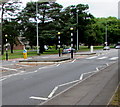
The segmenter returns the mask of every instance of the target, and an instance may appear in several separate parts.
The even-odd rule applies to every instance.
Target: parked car
[[[116,49],[120,49],[120,45],[116,45],[115,48]]]
[[[102,49],[105,50],[110,50],[110,47],[108,46],[106,46]]]
[[[75,49],[70,47],[71,48],[67,48],[63,49],[62,54],[72,53],[71,52],[72,49],[75,54],[76,50]]]

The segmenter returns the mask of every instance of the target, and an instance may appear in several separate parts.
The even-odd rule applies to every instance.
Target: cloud
[[[58,3],[64,6],[65,7],[69,6],[70,5],[84,4],[88,4],[89,6],[89,12],[95,16],[96,17],[106,17],[111,16],[118,17],[118,1],[120,0],[63,0],[65,1],[61,0],[57,0],[57,4]]]
[[[110,17],[108,16],[118,17],[118,3],[120,0],[21,0],[19,1],[23,1],[24,5],[26,2],[35,1],[40,1],[44,2],[49,1],[55,1],[60,4],[63,5],[64,8],[71,5],[84,4],[88,4],[89,6],[89,12],[95,16],[96,17]]]

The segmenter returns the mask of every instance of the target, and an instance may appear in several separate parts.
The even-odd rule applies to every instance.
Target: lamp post
[[[78,35],[79,37],[78,30],[78,26],[77,28],[77,50],[79,50],[79,41],[78,38],[79,40]],[[78,23],[78,9],[77,11],[77,25]]]
[[[59,58],[61,56],[60,49],[60,34],[62,33],[58,32],[58,42],[59,54]]]
[[[7,34],[5,35],[6,39],[6,60],[8,60],[8,46],[7,41],[8,43],[7,39],[8,35]]]
[[[38,29],[38,4],[36,0],[36,29],[37,35],[36,33],[37,37],[37,54],[39,54],[39,41],[38,32],[39,34]]]
[[[71,34],[71,57],[73,60],[73,27],[70,28]]]
[[[107,47],[108,42],[107,44],[107,26],[106,24],[106,28],[105,39],[105,44]]]

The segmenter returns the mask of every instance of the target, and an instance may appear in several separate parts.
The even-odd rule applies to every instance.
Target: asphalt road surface
[[[92,56],[87,56],[80,58],[82,57],[76,57],[76,59],[70,62],[63,63],[51,65],[43,66],[28,66],[28,67],[23,69],[22,67],[18,69],[19,68],[9,68],[5,70],[9,70],[8,71],[17,69],[15,74],[4,76],[4,78],[1,78],[0,81],[2,81],[2,105],[36,105],[47,100],[47,99],[52,97],[58,93],[62,91],[71,85],[72,85],[78,81],[81,77],[81,74],[89,72],[92,72],[87,74],[84,78],[91,74],[94,70],[95,71],[99,70],[105,67],[109,64],[116,62],[118,59],[118,50],[114,49],[110,49],[112,50],[101,52],[103,53]],[[7,62],[7,66],[9,65]],[[5,63],[4,66],[6,66]],[[3,67],[4,69],[6,68],[4,67]]]

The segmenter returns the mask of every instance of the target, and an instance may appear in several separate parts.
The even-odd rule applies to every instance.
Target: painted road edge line
[[[91,77],[97,73],[99,72],[96,72],[86,78],[82,80],[71,86],[57,94],[51,98],[39,104],[41,105],[45,104],[45,103],[54,98],[68,90],[80,83],[86,80]]]
[[[51,98],[54,94],[58,88],[58,86],[56,86],[49,95],[48,98]]]

